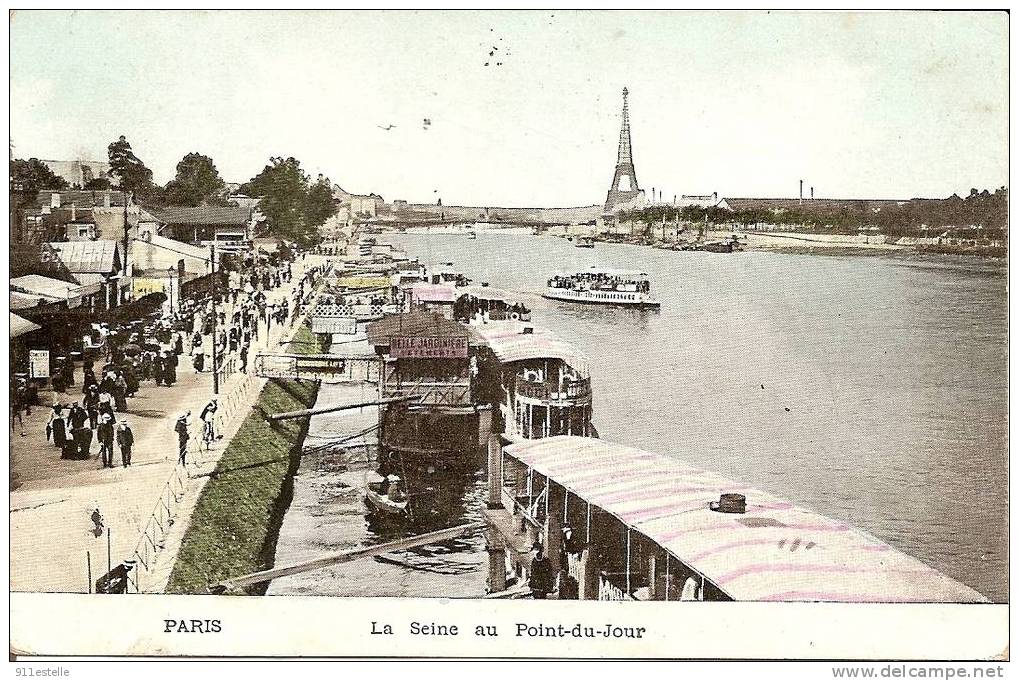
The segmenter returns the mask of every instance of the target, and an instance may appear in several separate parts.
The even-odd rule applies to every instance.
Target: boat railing
[[[550,382],[529,380],[519,374],[516,379],[516,391],[519,396],[549,402],[582,399],[591,395],[591,384],[590,379],[581,379],[577,381],[570,381],[564,382],[560,385]]]

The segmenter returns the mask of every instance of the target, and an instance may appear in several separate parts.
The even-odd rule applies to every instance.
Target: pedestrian
[[[121,412],[127,410],[127,403],[126,399],[127,395],[127,384],[122,372],[118,372],[115,382],[113,395],[115,401],[116,411]]]
[[[92,429],[84,426],[75,431],[74,437],[77,444],[77,458],[84,460],[90,459],[90,452],[93,435]]]
[[[204,352],[199,348],[194,351],[193,365],[196,373],[201,373],[204,369]]]
[[[20,398],[17,387],[12,381],[11,388],[10,406],[11,418],[11,433],[15,432],[15,422],[20,430],[20,436],[25,438],[26,434],[24,430],[23,418],[21,412]]]
[[[540,542],[536,542],[532,547],[535,552],[535,556],[531,562],[530,568],[529,585],[534,599],[546,599],[548,593],[552,590],[553,584],[553,576],[551,563],[544,555],[544,548]]]
[[[558,600],[577,600],[579,597],[579,582],[569,573],[565,563],[557,575],[556,582],[556,591]]]
[[[215,428],[215,416],[218,410],[218,401],[214,397],[204,408],[200,415],[203,425],[203,440],[207,447],[213,440],[217,439]]]
[[[104,468],[113,468],[114,419],[110,413],[103,413],[100,417],[99,425],[96,434],[100,444],[100,453],[102,460],[102,464]]]
[[[74,371],[74,360],[69,352],[64,358],[61,372],[64,378],[66,386],[75,386]]]
[[[83,376],[83,394],[86,393],[91,385],[98,385],[98,381],[91,365],[87,365],[84,369]]]
[[[117,429],[116,440],[121,452],[122,466],[127,467],[131,465],[131,458],[134,441],[134,435],[126,419],[121,419]]]
[[[190,415],[190,410],[177,419],[174,429],[178,436],[179,456],[179,464],[186,465],[187,446],[189,437],[188,426],[188,419]]]
[[[176,382],[177,378],[176,374],[178,363],[178,359],[176,355],[168,351],[167,351],[164,360],[164,381],[167,386],[171,386]]]
[[[65,446],[67,438],[67,425],[63,411],[63,405],[56,403],[52,407],[52,412],[46,427],[47,435],[47,439],[51,438],[54,445],[62,450]]]
[[[249,345],[246,340],[245,343],[241,349],[240,354],[240,359],[241,363],[240,372],[245,374],[247,371],[247,366],[249,349]]]
[[[178,356],[183,354],[183,336],[181,333],[177,333],[173,353]]]
[[[124,378],[126,385],[126,397],[133,397],[137,392],[140,386],[138,375],[140,367],[140,362],[136,362],[127,365],[124,369]]]
[[[164,371],[165,371],[163,359],[157,352],[153,357],[153,375],[157,386],[162,385],[164,380]]]
[[[97,425],[98,409],[100,394],[99,388],[97,383],[92,383],[87,388],[83,399],[84,405],[84,413],[86,413],[90,424],[90,428],[94,429]]]

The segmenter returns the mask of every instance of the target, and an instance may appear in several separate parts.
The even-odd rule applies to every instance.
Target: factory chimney
[[[812,185],[810,188],[810,199],[813,200],[814,198],[814,188]]]
[[[801,179],[799,182],[799,203],[802,204],[803,198],[803,186],[804,180]]]

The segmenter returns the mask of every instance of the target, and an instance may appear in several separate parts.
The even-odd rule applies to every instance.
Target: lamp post
[[[173,301],[173,277],[176,268],[170,265],[167,269],[169,280],[169,303],[171,314],[174,310]]]

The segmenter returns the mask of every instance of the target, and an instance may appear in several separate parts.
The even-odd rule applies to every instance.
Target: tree
[[[111,183],[109,179],[101,177],[90,179],[82,189],[93,191],[105,191],[111,189]]]
[[[9,166],[11,187],[16,189],[20,195],[29,200],[35,197],[38,192],[44,190],[63,190],[68,188],[68,182],[53,172],[48,166],[37,158],[31,158],[27,160],[21,159],[12,159]]]
[[[130,144],[122,134],[118,141],[111,143],[108,147],[108,155],[112,173],[119,179],[119,189],[142,195],[150,192],[152,188],[152,173],[134,153]]]
[[[333,201],[331,183],[328,178],[322,177],[309,188],[306,199],[305,220],[308,227],[317,227],[324,224],[326,220],[336,213],[336,206]]]
[[[167,184],[165,200],[173,205],[196,206],[209,203],[223,204],[224,200],[221,195],[226,185],[210,157],[197,153],[189,153],[176,165],[176,177]]]
[[[265,216],[265,221],[271,233],[281,238],[293,241],[304,247],[317,243],[321,238],[317,228],[333,211],[330,185],[327,179],[316,183],[315,187],[309,187],[309,179],[300,166],[300,162],[294,158],[272,157],[264,169],[241,188],[241,193],[260,198],[258,210]],[[328,194],[328,209],[326,208],[323,192]]]

